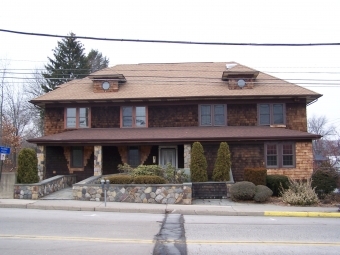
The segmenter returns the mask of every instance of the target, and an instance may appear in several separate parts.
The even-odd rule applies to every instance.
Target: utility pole
[[[3,67],[2,71],[1,84],[0,83],[1,89],[1,95],[0,112],[0,146],[2,145],[3,139],[3,121],[2,123],[3,117],[3,102],[4,96],[3,98],[4,92],[4,83],[6,72],[6,64],[2,63],[1,62],[1,67]],[[1,185],[1,180],[3,164],[3,160],[0,160],[0,183]]]

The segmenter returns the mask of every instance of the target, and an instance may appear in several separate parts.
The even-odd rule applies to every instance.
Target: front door
[[[164,167],[169,163],[173,166],[176,167],[176,149],[174,148],[161,148],[160,159],[161,160],[160,165]]]

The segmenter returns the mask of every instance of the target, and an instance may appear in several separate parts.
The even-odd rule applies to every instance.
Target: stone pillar
[[[94,176],[98,176],[102,175],[102,146],[98,145],[96,146],[94,146]]]
[[[188,168],[186,169],[190,168],[191,160],[191,144],[184,144],[184,168]]]
[[[38,170],[39,182],[43,180],[44,180],[45,176],[45,156],[45,146],[37,146],[37,154],[38,166],[37,164]]]

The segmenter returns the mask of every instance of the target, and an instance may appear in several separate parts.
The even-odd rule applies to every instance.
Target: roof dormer
[[[228,87],[230,90],[243,89],[253,89],[254,87],[254,82],[259,73],[259,71],[246,70],[247,71],[238,71],[228,70],[223,72],[222,76],[222,80],[224,81],[228,81]]]
[[[89,75],[88,77],[92,80],[93,84],[93,91],[94,93],[111,92],[116,92],[118,91],[121,84],[126,82],[126,80],[123,74],[110,74],[106,75]]]

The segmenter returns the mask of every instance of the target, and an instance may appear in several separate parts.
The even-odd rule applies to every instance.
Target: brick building
[[[157,164],[164,165],[169,162],[178,168],[190,168],[191,143],[198,141],[202,143],[208,163],[208,175],[211,176],[219,145],[223,141],[228,142],[231,152],[232,170],[235,181],[242,181],[244,168],[265,166],[270,174],[284,174],[293,178],[309,178],[313,167],[312,140],[321,136],[307,133],[306,106],[318,99],[321,95],[312,91],[236,63],[178,63],[176,64],[149,64],[119,65],[96,72],[83,79],[70,81],[56,89],[30,102],[45,108],[44,137],[28,140],[38,145],[39,170],[40,178],[44,179],[61,174],[77,174],[79,180],[95,175],[118,173],[117,164],[127,163],[134,166],[141,164]]]

